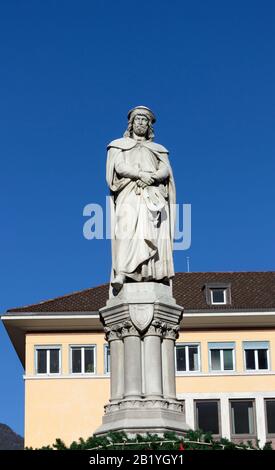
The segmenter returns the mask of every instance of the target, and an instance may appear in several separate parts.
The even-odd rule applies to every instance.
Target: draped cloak
[[[172,253],[175,221],[175,187],[173,175],[168,156],[168,152],[162,145],[147,141],[138,142],[134,139],[128,137],[112,141],[108,146],[106,177],[111,194],[111,205],[110,212],[111,218],[112,266],[111,281],[120,273],[136,281],[143,281],[167,279],[174,277],[173,257]],[[143,151],[143,160],[148,161],[149,168],[153,168],[151,172],[156,173],[160,164],[165,169],[167,176],[164,181],[156,182],[142,189],[137,184],[138,177],[126,177],[118,173],[118,160],[125,160],[131,167],[131,159],[139,157],[139,151]],[[148,168],[140,167],[140,171],[148,171]]]

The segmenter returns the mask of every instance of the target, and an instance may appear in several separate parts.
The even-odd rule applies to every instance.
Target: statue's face
[[[139,114],[135,116],[133,123],[133,130],[136,135],[142,137],[144,137],[147,133],[149,126],[149,122],[148,118],[145,115]]]

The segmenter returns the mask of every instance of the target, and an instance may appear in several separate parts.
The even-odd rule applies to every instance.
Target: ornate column
[[[175,358],[174,354],[175,342],[178,336],[179,326],[166,325],[163,338],[162,345],[162,366],[163,388],[163,394],[164,398],[175,400],[176,398],[176,393],[175,370]]]
[[[161,344],[162,330],[161,321],[153,320],[144,337],[144,372],[145,388],[144,386],[145,394],[145,398],[150,399],[163,398],[162,381],[162,363]]]
[[[123,380],[124,374],[124,348],[122,339],[121,334],[121,329],[120,325],[111,328],[105,327],[104,329],[106,334],[105,339],[108,341],[110,349],[110,366],[112,378],[110,385],[111,394],[110,398],[110,402],[114,402],[123,398],[124,388],[124,384]]]
[[[141,397],[142,386],[141,355],[141,341],[140,336],[137,330],[129,320],[123,324],[122,332],[122,336],[124,343],[124,391],[123,395],[125,399],[140,399]]]

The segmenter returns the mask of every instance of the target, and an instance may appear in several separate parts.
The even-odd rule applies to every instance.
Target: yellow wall
[[[85,344],[92,345],[96,344],[97,348],[97,366],[96,371],[97,375],[104,374],[104,344],[106,344],[103,332],[92,332],[88,334],[86,333],[43,333],[39,334],[31,333],[26,336],[26,367],[25,371],[26,375],[34,375],[34,361],[35,357],[34,350],[34,346],[49,345],[62,345],[62,370],[63,374],[69,374],[69,351],[70,345],[79,345]]]
[[[201,372],[209,376],[190,376],[177,377],[177,393],[183,393],[194,392],[198,393],[227,392],[266,391],[275,391],[275,375],[265,375],[253,373],[246,373],[244,369],[243,341],[270,341],[270,369],[274,371],[275,357],[275,331],[269,330],[243,330],[237,331],[233,330],[229,331],[213,331],[189,331],[181,332],[177,342],[190,343],[195,342],[199,342],[201,347]],[[226,374],[219,375],[219,373],[210,374],[209,367],[208,342],[235,342],[235,350],[236,372],[243,375]]]
[[[104,336],[102,332],[92,333],[65,333],[37,334],[33,333],[26,336],[26,371],[25,394],[25,446],[39,447],[53,443],[58,436],[68,444],[80,437],[86,438],[91,435],[101,423],[103,412],[103,407],[109,400],[109,378],[104,375]],[[179,342],[199,342],[201,346],[202,372],[209,376],[191,376],[177,377],[177,393],[192,393],[268,391],[275,391],[275,376],[251,374],[219,376],[210,374],[208,366],[208,342],[234,341],[236,345],[236,367],[239,374],[244,371],[243,362],[242,341],[270,341],[271,359],[271,369],[275,368],[275,332],[270,330],[259,330],[237,331],[186,331],[180,334]],[[96,376],[89,378],[76,378],[69,375],[69,346],[73,344],[96,344],[97,348],[96,356],[97,360]],[[62,376],[55,378],[36,378],[34,366],[34,348],[40,345],[62,345]]]
[[[104,375],[104,333],[86,333],[70,334],[53,333],[49,334],[28,334],[26,338],[26,370],[25,393],[25,446],[39,447],[53,443],[58,436],[68,443],[81,437],[86,438],[93,434],[94,430],[101,424],[104,404],[109,400],[109,377]],[[69,346],[79,344],[97,344],[96,352],[97,364],[95,377],[89,378],[32,378],[35,374],[35,346],[44,345],[62,345],[62,376],[69,375]]]
[[[44,380],[30,380],[26,382],[25,403],[26,410],[25,423],[25,446],[31,446],[35,448],[54,443],[55,440],[58,436],[68,444],[81,437],[86,438],[92,435],[96,428],[101,424],[103,412],[103,405],[108,401],[109,395],[109,379],[94,379],[90,380],[86,379],[46,379]]]

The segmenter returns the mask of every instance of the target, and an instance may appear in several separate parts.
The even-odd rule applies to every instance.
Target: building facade
[[[236,442],[259,439],[262,446],[267,441],[275,441],[275,272],[238,272],[211,273],[177,273],[173,282],[173,293],[178,305],[185,307],[175,351],[177,397],[184,401],[187,424],[192,428],[212,432],[217,438],[225,437]],[[99,318],[99,309],[104,306],[108,297],[108,284],[99,286],[29,306],[11,309],[1,318],[25,370],[25,446],[39,447],[53,443],[56,438],[61,438],[68,444],[75,440],[89,437],[101,423],[104,407],[109,398],[110,372],[109,350]]]

